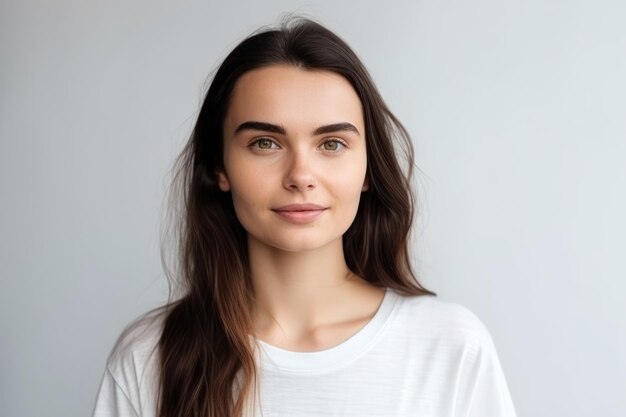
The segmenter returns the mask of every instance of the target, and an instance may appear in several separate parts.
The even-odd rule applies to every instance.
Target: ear
[[[225,172],[221,170],[219,171],[218,172],[218,185],[221,191],[226,192],[230,190],[230,182],[227,177]]]

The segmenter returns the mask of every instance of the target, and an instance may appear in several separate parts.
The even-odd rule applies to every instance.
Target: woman
[[[294,20],[279,29],[256,33],[239,44],[219,67],[202,106],[195,129],[178,162],[179,200],[183,202],[179,229],[182,296],[129,327],[111,354],[96,405],[94,416],[152,416],[167,417],[264,415],[269,416],[515,416],[514,409],[490,334],[478,318],[462,306],[438,300],[414,278],[406,247],[413,215],[411,186],[412,148],[408,134],[385,105],[361,62],[345,43],[325,28],[308,20]],[[394,149],[405,149],[410,172],[404,175]]]

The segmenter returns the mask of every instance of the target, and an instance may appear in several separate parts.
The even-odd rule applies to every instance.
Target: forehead
[[[252,120],[279,123],[288,129],[309,128],[339,122],[349,122],[356,125],[360,131],[364,131],[362,104],[352,85],[342,76],[334,72],[323,70],[308,70],[289,65],[273,65],[250,71],[241,76],[235,85],[231,98],[225,121],[226,131],[242,122]]]

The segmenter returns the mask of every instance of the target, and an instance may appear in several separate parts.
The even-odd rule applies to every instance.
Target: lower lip
[[[280,217],[292,223],[300,224],[307,223],[314,221],[324,213],[325,209],[320,210],[294,211],[275,211]]]

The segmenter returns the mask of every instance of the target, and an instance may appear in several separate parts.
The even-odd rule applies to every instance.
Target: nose
[[[302,191],[314,189],[317,185],[317,179],[311,158],[313,157],[303,152],[296,152],[294,151],[289,159],[287,168],[283,182],[284,187],[293,191]]]

